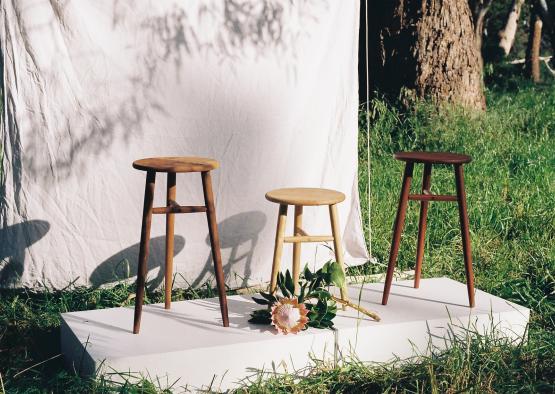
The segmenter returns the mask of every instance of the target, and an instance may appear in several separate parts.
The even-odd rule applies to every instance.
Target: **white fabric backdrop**
[[[21,0],[1,3],[2,29],[0,33],[5,94],[1,129],[3,148],[0,205],[0,286],[36,286],[41,282],[59,289],[77,278],[76,284],[101,285],[136,275],[145,174],[131,168],[132,160],[148,156],[195,155],[219,159],[222,168],[212,172],[226,279],[230,287],[269,280],[278,206],[265,200],[265,191],[286,186],[327,187],[343,191],[348,198],[339,206],[348,265],[367,261],[356,184],[357,162],[357,72],[358,0],[282,0],[126,1],[111,0],[77,1]],[[200,284],[211,276],[212,268],[204,214],[176,216],[176,268],[178,285]],[[153,217],[149,279],[155,287],[164,278],[160,268],[164,258],[164,216]],[[181,205],[202,203],[200,174],[177,175],[178,201]],[[326,207],[305,209],[305,230],[318,234],[331,232]],[[303,246],[303,261],[316,266],[333,256],[324,245]],[[158,174],[155,206],[164,204],[165,176]],[[283,267],[290,267],[291,246],[285,246]]]

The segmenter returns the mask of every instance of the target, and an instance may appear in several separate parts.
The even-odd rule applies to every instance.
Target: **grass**
[[[477,288],[532,308],[528,342],[518,346],[488,337],[461,337],[451,350],[417,357],[412,362],[370,366],[353,361],[338,369],[316,364],[303,379],[293,374],[255,383],[241,390],[248,393],[301,392],[555,392],[555,192],[555,91],[552,85],[532,85],[521,81],[488,88],[488,111],[483,115],[455,109],[440,111],[427,104],[418,104],[408,112],[402,112],[380,100],[372,102],[371,155],[372,159],[371,204],[369,211],[366,196],[366,136],[364,120],[361,116],[360,161],[360,186],[364,214],[371,213],[373,253],[380,263],[352,269],[356,272],[371,273],[384,271],[388,256],[392,226],[399,194],[402,164],[392,159],[392,153],[399,150],[446,150],[469,153],[474,159],[465,172]],[[171,387],[146,379],[134,385],[118,385],[106,379],[81,379],[75,371],[65,371],[59,356],[59,338],[60,312],[129,305],[134,286],[121,284],[111,289],[69,288],[61,291],[0,290],[0,363],[1,383],[7,392],[158,392]],[[464,281],[461,245],[456,206],[448,203],[432,203],[429,212],[429,222],[423,270],[423,276],[445,276]],[[412,269],[416,244],[418,204],[410,203],[398,264],[400,269]],[[432,189],[436,192],[453,193],[454,185],[452,170],[433,168]],[[176,300],[212,296],[211,285],[199,290],[175,290]],[[421,168],[415,170],[413,192],[419,189]],[[162,294],[149,292],[150,302],[161,301]]]

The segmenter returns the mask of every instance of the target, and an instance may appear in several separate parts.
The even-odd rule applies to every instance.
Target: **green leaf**
[[[324,316],[327,312],[328,307],[327,302],[320,300],[319,300],[316,305],[316,311],[317,311],[319,315]]]
[[[263,305],[269,305],[269,301],[265,299],[255,298],[257,297],[252,297],[253,301],[254,301],[258,304]]]
[[[314,289],[316,289],[322,287],[322,283],[324,282],[324,278],[320,275],[321,276],[318,276],[314,282]]]
[[[332,262],[329,267],[330,281],[338,287],[343,287],[345,283],[345,275],[339,263],[335,262]]]
[[[273,295],[269,293],[261,292],[260,291],[260,295],[264,298],[269,301],[270,305],[271,305],[277,301],[277,298]]]
[[[271,314],[269,310],[267,309],[262,309],[260,310],[256,310],[251,313],[251,318],[247,321],[254,324],[271,324]]]
[[[298,301],[299,303],[303,303],[304,302],[306,289],[307,284],[305,283],[301,285],[300,295],[299,293]]]
[[[331,311],[329,311],[323,316],[322,320],[327,320],[331,321],[336,315],[336,313]]]
[[[281,272],[278,276],[278,279],[277,284],[284,297],[291,297],[291,295],[288,290],[286,285],[285,284],[285,278],[283,274]]]
[[[285,279],[285,286],[292,296],[295,292],[295,284],[289,271],[290,270],[286,270]]]
[[[323,300],[327,300],[331,298],[331,294],[327,290],[323,289],[317,289],[319,290],[315,290],[311,295],[313,297],[323,301]]]
[[[310,282],[311,281],[313,280],[314,276],[314,275],[309,269],[307,264],[304,269],[304,273],[303,274],[305,279]]]
[[[322,277],[327,285],[335,284],[336,286],[341,287],[345,284],[345,275],[339,263],[330,261],[325,263],[322,269]]]
[[[333,327],[333,322],[330,320],[323,320],[319,322],[319,328],[329,328]]]

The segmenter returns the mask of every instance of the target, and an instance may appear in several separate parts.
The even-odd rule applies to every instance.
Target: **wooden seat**
[[[442,164],[463,164],[471,162],[472,158],[469,156],[462,154],[453,153],[447,152],[398,152],[393,155],[395,159],[407,162],[419,163]]]
[[[218,168],[219,164],[216,160],[200,157],[154,157],[152,158],[148,158],[137,160],[133,162],[133,168],[144,171],[166,172],[181,173],[210,171]]]
[[[382,300],[383,305],[387,304],[390,292],[404,225],[408,201],[412,200],[421,201],[418,231],[414,287],[419,288],[424,251],[428,206],[430,201],[449,201],[458,203],[459,216],[467,285],[467,289],[470,307],[474,307],[475,303],[474,284],[468,214],[467,215],[466,197],[464,183],[463,164],[471,162],[471,157],[466,155],[446,152],[399,152],[394,155],[395,159],[406,162],[397,213],[395,218],[392,241],[386,278]],[[453,164],[456,190],[456,195],[432,194],[430,190],[432,168],[433,164]],[[421,194],[410,194],[410,189],[415,162],[424,164]]]
[[[146,171],[146,178],[138,268],[133,333],[139,333],[143,303],[144,299],[151,223],[153,214],[165,214],[166,218],[165,290],[165,309],[171,309],[171,294],[173,278],[174,230],[175,214],[200,212],[206,213],[213,260],[223,325],[225,327],[229,326],[228,312],[218,230],[216,218],[215,207],[210,171],[219,167],[218,161],[212,159],[195,157],[161,157],[143,159],[133,162],[133,167],[139,170]],[[192,206],[181,206],[176,201],[176,174],[185,172],[200,172],[202,182],[204,198],[204,205]],[[156,172],[167,173],[166,191],[167,191],[166,205],[162,207],[153,207]]]
[[[336,204],[345,200],[345,195],[342,193],[334,190],[318,188],[283,188],[270,191],[271,192],[266,193],[266,199],[272,202],[283,204],[298,206],[315,206]]]
[[[334,190],[317,188],[285,188],[273,190],[265,194],[269,201],[280,204],[271,277],[270,292],[276,292],[277,280],[280,269],[282,252],[284,243],[293,243],[293,264],[292,275],[295,285],[295,292],[298,292],[298,283],[300,275],[300,265],[301,243],[333,241],[336,260],[344,271],[343,255],[337,204],[345,200],[345,194]],[[332,235],[308,235],[302,228],[303,206],[320,206],[328,204]],[[285,236],[286,217],[289,205],[294,205],[294,236]],[[347,300],[346,286],[340,289],[342,299]]]

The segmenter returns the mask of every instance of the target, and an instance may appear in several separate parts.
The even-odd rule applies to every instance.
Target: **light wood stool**
[[[295,292],[298,293],[298,284],[300,273],[301,242],[316,242],[333,241],[336,259],[345,273],[338,214],[336,205],[345,200],[345,195],[339,191],[317,188],[284,188],[271,191],[266,194],[266,199],[272,202],[280,204],[276,235],[270,287],[270,291],[274,294],[277,284],[277,279],[280,268],[283,247],[283,243],[293,243],[293,278],[295,285]],[[332,235],[314,236],[308,235],[302,228],[303,206],[320,206],[328,205],[332,231]],[[285,232],[287,213],[289,204],[295,206],[294,221],[294,235],[285,237]],[[346,286],[340,289],[342,299],[347,300]]]
[[[170,309],[173,269],[174,241],[174,213],[189,213],[206,212],[217,284],[221,313],[224,327],[229,327],[227,303],[221,257],[220,245],[211,180],[210,171],[219,167],[219,163],[212,159],[196,157],[159,157],[138,160],[133,163],[133,168],[147,172],[146,178],[138,270],[133,333],[137,334],[140,329],[141,315],[144,298],[151,223],[152,214],[166,214],[165,290],[165,309]],[[176,173],[189,173],[192,172],[201,172],[205,206],[180,206],[176,201]],[[153,208],[153,202],[156,172],[167,172],[167,206]]]

